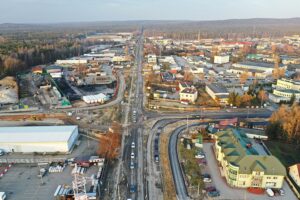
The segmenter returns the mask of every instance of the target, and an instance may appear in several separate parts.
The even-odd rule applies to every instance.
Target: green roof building
[[[227,129],[227,130],[219,132],[215,134],[216,140],[215,147],[215,151],[216,157],[220,164],[222,169],[222,174],[226,179],[228,184],[233,187],[237,187],[246,188],[250,187],[263,188],[281,188],[283,184],[284,178],[286,175],[286,169],[282,164],[276,157],[268,155],[260,155],[252,146],[251,141],[247,138],[246,134],[241,131],[237,129]]]

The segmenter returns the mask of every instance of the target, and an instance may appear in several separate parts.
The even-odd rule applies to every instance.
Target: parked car
[[[285,195],[285,193],[284,189],[279,189],[280,195],[283,196]]]
[[[211,183],[212,182],[211,178],[203,178],[203,182],[207,183]]]
[[[203,154],[199,154],[195,155],[195,157],[196,158],[200,159],[205,158],[205,155]]]
[[[216,197],[220,196],[220,192],[216,190],[214,191],[212,191],[208,192],[208,196],[211,197]]]
[[[273,197],[275,195],[272,189],[271,188],[267,188],[269,189],[266,189],[266,192],[268,196]]]
[[[207,192],[216,191],[216,188],[213,186],[208,186],[210,187],[206,187],[205,189]]]
[[[203,174],[202,176],[203,180],[205,183],[209,183],[212,182],[211,177],[209,174]]]

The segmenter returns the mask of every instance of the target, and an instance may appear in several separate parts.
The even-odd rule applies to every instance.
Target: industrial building
[[[71,151],[79,136],[78,131],[78,126],[71,125],[69,126],[37,126],[15,127],[0,127],[0,148],[6,152],[31,153],[35,152],[40,153],[55,153],[53,152],[67,153]]]

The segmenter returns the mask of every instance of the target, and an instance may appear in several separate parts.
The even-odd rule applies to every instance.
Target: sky
[[[70,22],[99,21],[154,20],[210,20],[233,19],[256,18],[283,18],[300,17],[300,0],[0,0],[0,23],[47,23]]]

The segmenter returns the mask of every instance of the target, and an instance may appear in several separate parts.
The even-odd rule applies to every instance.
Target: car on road
[[[136,163],[132,162],[130,164],[130,169],[134,169],[135,168],[135,164]]]
[[[131,159],[134,159],[135,157],[135,155],[133,151],[131,154]]]
[[[208,192],[208,196],[211,197],[216,197],[220,196],[220,192],[216,190]]]
[[[130,193],[135,193],[136,191],[136,185],[132,184],[131,186],[130,184]]]
[[[135,142],[132,142],[131,144],[131,148],[135,148]]]

